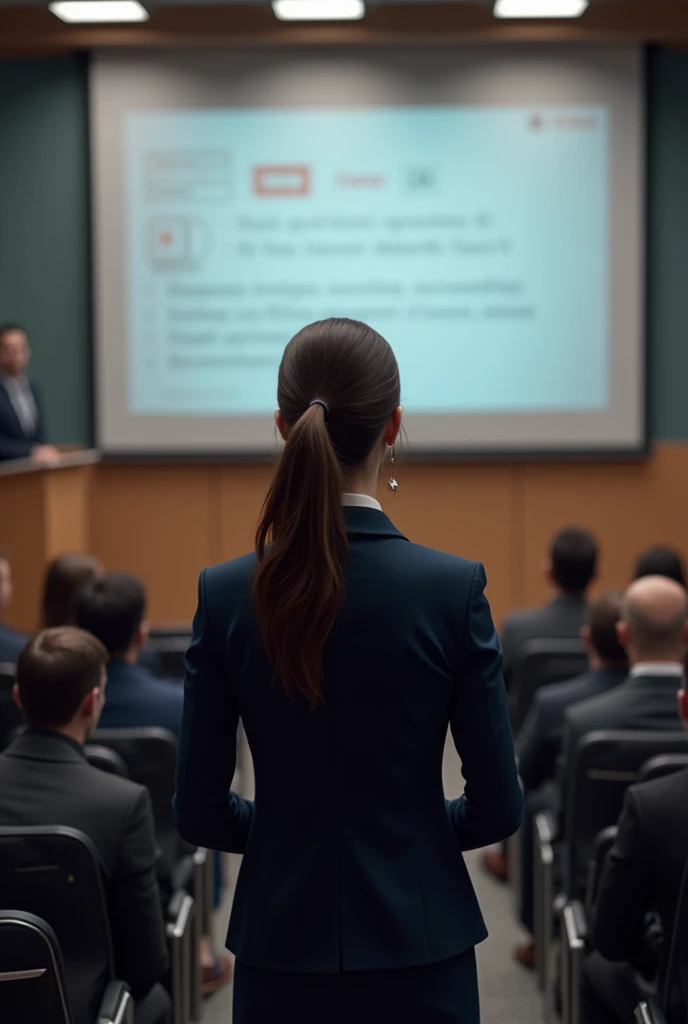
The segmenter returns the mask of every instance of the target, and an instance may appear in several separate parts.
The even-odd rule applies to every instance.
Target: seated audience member
[[[0,551],[0,664],[15,664],[20,652],[28,640],[26,636],[5,625],[2,621],[2,617],[11,603],[13,594],[13,588],[11,566],[6,554]]]
[[[578,527],[570,527],[560,531],[552,540],[549,555],[542,568],[551,593],[550,600],[543,606],[512,613],[505,619],[501,633],[504,662],[503,672],[507,690],[521,648],[529,641],[548,639],[573,639],[578,637],[585,620],[587,590],[595,577],[598,553],[596,540],[590,532]]]
[[[627,657],[617,635],[617,625],[621,612],[621,597],[615,594],[605,594],[593,601],[588,608],[586,625],[582,627],[581,634],[587,648],[590,668],[588,672],[572,680],[544,687],[536,693],[528,716],[516,740],[520,774],[526,794],[526,811],[521,836],[522,902],[521,919],[526,931],[533,933],[533,821],[537,813],[545,810],[558,811],[558,796],[555,781],[562,742],[566,710],[575,704],[613,689],[624,681],[628,673]],[[534,968],[534,943],[530,940],[518,945],[514,954],[518,962],[529,968]]]
[[[66,553],[57,557],[48,565],[44,578],[41,608],[42,614],[42,624],[44,628],[51,628],[75,623],[74,610],[75,596],[78,590],[102,574],[103,566],[95,557],[85,553]]]
[[[78,591],[75,602],[75,616],[78,625],[98,638],[108,651],[108,699],[101,721],[103,728],[163,727],[179,735],[183,701],[183,689],[179,684],[160,679],[138,662],[141,649],[147,642],[146,597],[143,583],[133,575],[113,572],[103,574]]]
[[[42,627],[52,627],[74,624],[74,602],[77,591],[104,573],[104,568],[99,560],[90,554],[82,553],[66,553],[55,558],[49,565],[45,573],[42,601]],[[157,675],[161,675],[158,654],[149,646],[144,646],[139,653],[139,663]]]
[[[683,674],[683,662],[688,642],[688,595],[683,587],[674,580],[660,576],[647,576],[629,584],[622,601],[622,616],[617,628],[620,640],[627,652],[631,668],[626,682],[605,694],[582,702],[567,710],[564,745],[564,759],[567,763],[579,740],[587,733],[598,730],[676,731],[675,698]]]
[[[673,930],[684,868],[688,857],[688,771],[684,771],[629,788],[619,821],[617,839],[608,857],[602,879],[592,932],[593,951],[584,964],[581,988],[581,1024],[622,1024],[633,1019],[634,1006],[648,993],[648,983],[635,965],[645,961],[644,939],[646,915],[651,911],[658,911],[665,940],[660,950],[658,992],[663,990],[666,959]],[[670,992],[667,1010],[668,1024],[686,1024],[686,1007],[676,1004]],[[684,724],[688,729],[688,696],[682,690],[679,694],[679,707]]]
[[[156,867],[157,855],[150,799],[146,788],[89,766],[82,749],[97,724],[105,697],[107,652],[99,641],[84,631],[70,627],[42,631],[26,645],[18,660],[15,699],[25,715],[28,727],[0,756],[0,825],[9,826],[65,825],[80,830],[92,840],[100,859],[109,911],[116,975],[129,984],[136,1003],[135,1024],[168,1024],[172,1019],[171,999],[159,983],[168,970],[168,957]],[[86,1010],[98,993],[76,991],[73,995],[78,1024],[86,1024]]]
[[[633,579],[639,579],[643,577],[655,575],[668,577],[685,586],[686,582],[684,566],[680,555],[674,550],[665,546],[656,546],[645,551],[639,555],[636,561],[633,574]]]
[[[137,662],[141,648],[147,641],[146,596],[142,582],[132,574],[112,572],[100,575],[76,593],[75,614],[78,625],[92,634],[102,643],[108,652],[107,679],[107,700],[99,722],[103,728],[126,728],[163,727],[179,735],[183,702],[183,688],[180,684],[158,678]],[[232,972],[232,961],[227,957],[214,955],[211,937],[203,935],[200,944],[203,993],[210,994],[230,980]],[[166,868],[171,871],[174,867],[167,863]]]

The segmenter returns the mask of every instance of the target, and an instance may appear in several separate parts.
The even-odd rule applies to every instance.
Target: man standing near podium
[[[58,464],[60,457],[57,448],[44,443],[44,426],[40,403],[35,387],[26,374],[31,352],[26,331],[18,324],[0,325],[0,460],[31,458],[38,464],[48,466]]]

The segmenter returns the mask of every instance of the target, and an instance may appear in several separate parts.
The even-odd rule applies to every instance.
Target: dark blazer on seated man
[[[137,1002],[134,1024],[168,1024],[172,1012],[169,998],[159,984],[167,972],[168,957],[157,872],[158,857],[149,792],[144,787],[91,766],[83,754],[83,744],[96,725],[104,697],[105,649],[91,636],[70,626],[40,632],[21,653],[17,670],[17,695],[30,727],[0,755],[0,826],[64,825],[80,830],[92,840],[101,864],[107,901],[117,976],[128,983]],[[70,988],[77,1024],[91,1024],[99,993],[87,992],[78,983],[78,972],[67,972],[76,989]]]
[[[597,560],[597,545],[594,537],[586,530],[573,527],[560,531],[552,540],[549,555],[544,564],[543,571],[552,595],[551,600],[543,606],[515,612],[508,616],[502,625],[501,636],[504,655],[504,678],[508,689],[522,646],[529,641],[553,639],[574,639],[579,637],[581,628],[585,622],[587,589],[595,576]]]
[[[568,681],[543,687],[534,696],[530,710],[516,740],[516,749],[519,760],[519,773],[526,791],[531,791],[557,776],[557,764],[561,751],[567,709],[574,705],[612,690],[627,678],[628,668],[626,654],[618,639],[616,627],[621,611],[620,597],[615,594],[605,594],[594,600],[588,607],[586,624],[582,627],[581,635],[587,647],[590,666],[588,672]]]
[[[108,697],[100,722],[102,728],[130,728],[159,727],[168,729],[179,736],[183,705],[183,690],[180,684],[159,678],[138,662],[141,650],[147,642],[148,630],[145,620],[146,596],[142,582],[136,577],[126,573],[106,573],[93,580],[78,592],[75,602],[75,618],[78,625],[98,638],[108,651]]]
[[[631,966],[641,958],[646,915],[653,910],[658,911],[663,926],[664,942],[660,957],[659,992],[663,989],[666,960],[673,932],[682,880],[688,856],[688,770],[629,788],[618,826],[618,836],[608,857],[600,888],[592,935],[593,953],[584,966],[582,986],[582,1024],[627,1022],[632,1019],[635,1006],[643,992],[643,987]],[[679,998],[669,993],[668,1024],[687,1024],[688,1012]],[[678,965],[686,975],[687,965]],[[688,716],[688,705],[683,712]]]

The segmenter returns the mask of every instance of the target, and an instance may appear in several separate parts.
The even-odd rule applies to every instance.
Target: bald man
[[[676,694],[682,684],[684,659],[688,645],[688,592],[677,582],[664,576],[647,576],[635,581],[627,588],[622,602],[621,619],[617,625],[619,640],[627,652],[630,666],[629,676],[623,684],[603,695],[577,704],[567,711],[566,718],[564,749],[565,764],[583,734],[599,730],[677,731]]]

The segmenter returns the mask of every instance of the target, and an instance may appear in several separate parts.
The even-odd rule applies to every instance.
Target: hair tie
[[[327,422],[329,412],[329,408],[327,404],[324,400],[319,399],[315,399],[309,403],[309,408],[313,406],[318,405],[323,409],[324,413],[324,417]]]

